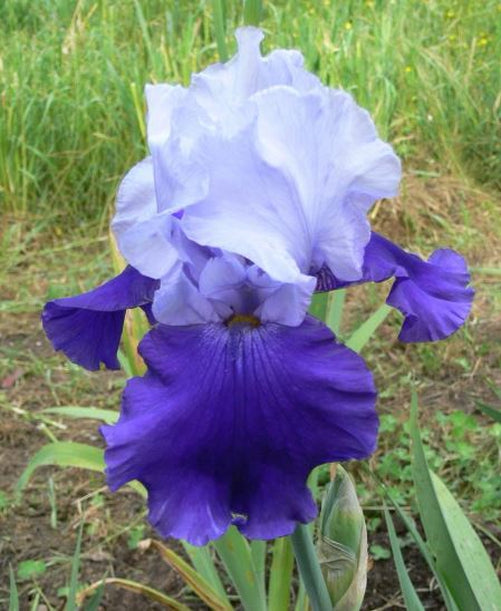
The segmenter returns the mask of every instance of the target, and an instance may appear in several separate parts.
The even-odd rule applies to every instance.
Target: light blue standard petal
[[[210,187],[205,199],[185,209],[180,225],[188,238],[202,245],[219,248],[241,255],[254,263],[276,280],[283,282],[297,282],[301,276],[301,267],[309,269],[309,253],[311,249],[308,235],[304,228],[301,215],[295,214],[297,198],[286,178],[273,168],[269,167],[257,154],[253,145],[253,129],[242,132],[230,140],[219,138],[216,133],[205,139],[204,146],[197,152],[210,178]]]
[[[210,299],[221,312],[222,319],[227,318],[236,312],[243,313],[252,313],[257,304],[247,283],[247,265],[241,257],[225,253],[220,256],[209,259],[201,270],[198,283],[201,294]]]
[[[224,252],[213,252],[206,248],[204,253],[199,251],[196,259],[179,262],[161,279],[159,288],[156,292],[153,305],[153,313],[157,321],[170,325],[189,325],[220,321],[224,322],[236,315],[253,316],[264,322],[274,322],[289,326],[297,326],[301,324],[307,312],[316,283],[316,278],[312,276],[304,276],[304,281],[296,283],[281,283],[274,280],[261,270],[239,256]]]
[[[259,93],[252,98],[258,109],[256,122],[229,139],[216,133],[208,134],[197,150],[199,163],[205,168],[209,179],[208,193],[198,202],[185,209],[181,224],[190,239],[206,246],[217,247],[240,254],[256,264],[274,279],[286,283],[299,281],[300,275],[326,264],[337,277],[349,280],[360,279],[365,246],[370,238],[370,227],[365,212],[379,198],[396,194],[400,176],[400,163],[390,147],[379,139],[371,119],[346,94],[330,92],[326,89],[304,95],[281,85]]]
[[[225,64],[218,63],[210,66],[198,74],[193,75],[190,89],[199,107],[205,111],[212,122],[220,125],[220,129],[227,135],[233,134],[239,129],[243,128],[251,116],[245,104],[248,98],[257,92],[278,85],[287,85],[299,91],[309,91],[323,86],[318,78],[305,69],[303,57],[298,51],[288,50],[276,50],[263,58],[260,51],[260,44],[264,37],[262,31],[253,27],[244,27],[236,30],[238,49],[237,54]]]
[[[149,180],[153,174],[154,189],[149,188],[149,201],[155,193],[156,213],[146,212],[121,240],[126,257],[143,273],[156,277],[167,274],[173,262],[163,254],[171,230],[164,215],[175,214],[182,216],[181,227],[189,240],[204,247],[223,250],[247,258],[275,281],[304,287],[312,270],[316,272],[326,264],[339,279],[354,280],[361,276],[364,247],[371,236],[366,212],[376,199],[395,195],[400,177],[400,163],[389,145],[380,140],[369,114],[357,106],[349,95],[323,86],[317,78],[304,69],[302,57],[298,52],[278,50],[265,57],[261,57],[260,46],[263,35],[260,30],[250,27],[237,30],[238,53],[227,64],[215,64],[195,76],[188,88],[157,85],[148,87],[148,140],[152,155]],[[122,202],[135,201],[129,208],[137,206],[137,188],[130,188],[130,179],[124,183]],[[149,241],[151,256],[143,246]]]
[[[257,294],[258,306],[253,312],[262,322],[276,322],[289,326],[297,326],[301,324],[311,303],[311,298],[316,285],[316,278],[306,275],[302,281],[295,283],[281,283],[274,280],[254,265],[249,270],[248,275],[249,281]]]
[[[118,191],[116,203],[116,212],[112,222],[112,228],[120,251],[129,264],[146,276],[153,278],[160,278],[168,272],[178,259],[178,253],[172,242],[172,236],[174,219],[168,214],[158,214],[154,179],[152,158],[148,157],[132,168],[126,175],[122,181]]]
[[[324,88],[305,95],[287,87],[275,87],[254,96],[258,107],[256,148],[264,161],[281,172],[287,179],[297,194],[297,201],[293,199],[286,214],[296,214],[310,240],[310,266],[320,266],[325,263],[337,277],[350,280],[360,277],[364,250],[370,236],[370,227],[365,215],[370,207],[378,198],[396,196],[401,175],[400,162],[390,146],[379,139],[374,125],[368,113],[356,105],[349,94]]]
[[[209,299],[201,294],[195,282],[186,275],[184,264],[178,262],[167,275],[162,278],[159,288],[156,293],[152,308],[156,320],[162,323],[172,325],[189,325],[220,321],[220,316]],[[227,307],[226,316],[231,316],[231,310]]]

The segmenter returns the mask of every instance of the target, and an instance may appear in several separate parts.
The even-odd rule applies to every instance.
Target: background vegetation
[[[0,4],[0,85],[2,89],[0,157],[1,203],[10,211],[55,214],[74,223],[100,218],[112,203],[118,179],[144,152],[143,87],[146,82],[171,81],[187,83],[191,73],[216,60],[209,2],[201,1],[150,0],[146,1],[41,0],[34,5],[27,0],[10,0]],[[347,88],[373,114],[383,136],[390,139],[404,159],[412,159],[415,172],[453,170],[470,175],[485,185],[501,186],[500,109],[501,4],[497,1],[389,0],[352,0],[347,2],[298,0],[267,2],[264,28],[269,32],[264,48],[293,47],[303,50],[307,65],[331,86]],[[228,31],[240,21],[239,2],[228,2]]]
[[[65,405],[118,407],[122,374],[88,375],[51,352],[39,330],[38,314],[44,300],[92,287],[111,273],[107,227],[120,177],[145,154],[143,85],[147,82],[173,81],[187,84],[191,73],[216,60],[210,2],[163,0],[7,0],[0,3],[0,317],[0,492],[1,574],[10,561],[24,597],[53,604],[65,582],[76,535],[72,528],[77,515],[86,523],[82,545],[92,557],[88,580],[102,576],[106,570],[123,574],[143,570],[147,576],[165,580],[151,562],[129,557],[146,531],[138,508],[125,495],[112,497],[104,490],[102,479],[46,471],[36,479],[22,508],[13,505],[12,487],[32,452],[49,438],[98,441],[95,422],[84,428],[41,415],[41,408]],[[406,425],[410,378],[418,380],[422,421],[431,466],[443,477],[489,543],[491,555],[499,567],[501,543],[500,425],[493,424],[476,409],[478,400],[499,406],[501,382],[501,220],[501,3],[497,1],[455,0],[286,0],[265,3],[265,51],[277,47],[296,47],[304,53],[307,66],[330,85],[348,90],[372,113],[381,133],[403,158],[405,175],[401,198],[376,205],[371,215],[375,226],[408,248],[426,253],[443,244],[459,249],[470,261],[477,298],[473,314],[465,330],[438,346],[402,346],[395,339],[399,315],[391,314],[364,353],[377,377],[382,418],[380,449],[370,463],[402,502],[413,504]],[[378,497],[363,468],[354,467],[369,523],[375,574],[389,554]],[[379,305],[382,294],[378,286],[350,292],[343,329],[345,335]],[[398,585],[378,585],[370,574],[368,609],[398,598]],[[233,51],[232,29],[241,22],[240,3],[227,1],[228,44]],[[0,607],[9,589],[5,581],[0,592]],[[23,561],[43,563],[27,568]]]

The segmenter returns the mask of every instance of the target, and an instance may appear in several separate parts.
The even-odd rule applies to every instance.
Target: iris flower
[[[473,296],[464,259],[451,250],[436,250],[426,262],[372,231],[366,213],[376,200],[396,195],[401,175],[401,163],[390,146],[379,138],[371,118],[347,93],[326,87],[304,68],[300,52],[279,49],[264,57],[260,54],[261,30],[248,27],[237,30],[238,52],[227,64],[215,64],[193,76],[189,86],[147,85],[149,156],[130,170],[119,187],[113,228],[120,249],[129,265],[121,275],[85,294],[48,302],[42,315],[45,331],[56,349],[87,369],[118,368],[117,354],[126,308],[143,307],[152,325],[138,347],[148,372],[127,382],[118,424],[103,427],[108,483],[113,490],[136,478],[148,489],[150,521],[161,535],[179,537],[199,546],[222,535],[232,523],[247,537],[268,539],[290,534],[298,522],[307,523],[318,511],[305,482],[310,470],[321,463],[365,458],[374,451],[377,437],[376,391],[371,374],[362,358],[338,342],[328,327],[307,313],[313,293],[395,278],[387,302],[404,315],[400,339],[409,343],[447,338],[465,321]]]

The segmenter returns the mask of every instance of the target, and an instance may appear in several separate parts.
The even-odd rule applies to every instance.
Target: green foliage
[[[262,4],[261,0],[244,0],[244,18],[243,20],[246,25],[258,26],[262,17]]]
[[[307,525],[298,523],[294,531],[291,536],[291,540],[301,581],[307,593],[313,611],[331,611],[332,605],[329,591],[327,588],[327,581],[320,565],[321,557],[317,552],[312,541],[313,524]]]
[[[325,315],[325,323],[333,332],[336,336],[340,336],[343,317],[344,304],[346,293],[346,289],[339,289],[330,293]]]
[[[41,560],[26,560],[19,563],[17,570],[17,578],[21,581],[31,580],[40,576],[46,572],[47,568],[45,561]]]
[[[78,579],[80,564],[80,560],[81,546],[84,522],[82,520],[80,524],[77,536],[77,540],[74,553],[71,564],[71,568],[67,600],[66,611],[77,611],[77,604],[76,599],[78,584]]]
[[[145,598],[166,608],[175,611],[189,611],[189,608],[172,597],[166,595],[159,591],[144,584],[131,580],[119,578],[105,578],[83,589],[79,594],[79,598],[82,599],[86,596],[91,595],[93,596],[84,607],[84,611],[93,611],[99,608],[98,606],[106,585],[114,585],[137,594],[141,595]]]
[[[75,419],[92,419],[104,422],[106,424],[114,424],[117,420],[119,415],[118,411],[92,407],[68,406],[61,406],[59,407],[44,408],[41,412],[42,413],[52,414]]]
[[[104,469],[103,449],[76,442],[53,442],[42,447],[30,460],[27,466],[21,475],[16,486],[16,494],[19,499],[24,489],[28,484],[36,469],[42,466],[49,465],[55,465],[65,467],[73,467],[86,469],[97,472],[103,473]],[[144,497],[145,493],[143,486],[137,482],[133,481],[129,485]]]
[[[497,409],[492,406],[480,401],[476,402],[478,408],[485,414],[491,418],[497,423],[501,424],[501,410]]]
[[[214,542],[214,546],[236,588],[245,609],[260,611],[266,611],[266,594],[264,590],[264,567],[256,567],[251,552],[250,545],[235,527],[230,527],[226,534]]]
[[[215,557],[213,549],[210,547],[195,547],[185,542],[183,545],[186,552],[195,569],[209,584],[222,599],[226,598],[227,594],[222,583],[215,565]]]
[[[456,501],[440,478],[431,471],[428,467],[417,422],[417,397],[414,392],[412,401],[411,416],[412,458],[413,474],[421,519],[426,533],[428,545],[433,554],[437,571],[450,594],[456,606],[460,609],[484,610],[488,609],[494,611],[501,608],[501,588],[496,573],[480,540]]]
[[[103,452],[101,449],[75,442],[56,442],[44,446],[33,456],[19,479],[16,487],[16,491],[19,496],[28,483],[36,469],[44,465],[72,466],[91,470],[99,472],[103,472],[104,468]]]
[[[199,597],[203,601],[212,609],[216,611],[231,611],[232,607],[225,593],[222,595],[213,588],[209,582],[182,558],[172,550],[168,548],[163,544],[157,541],[151,540],[147,540],[145,547],[152,545],[159,552],[161,556],[171,567],[175,569],[186,583]],[[242,562],[234,569],[244,574],[248,566],[246,563],[246,558],[242,556]],[[244,608],[251,609],[251,607],[246,607],[244,603]],[[243,543],[247,542],[242,537]]]
[[[417,395],[413,393],[411,405],[411,418],[409,424],[409,432],[412,439],[412,471],[420,518],[426,534],[426,541],[422,538],[414,522],[401,507],[389,489],[380,482],[383,491],[411,536],[438,583],[447,609],[453,611],[466,608],[481,611],[488,609],[495,611],[501,608],[501,586],[489,557],[478,536],[456,500],[443,482],[429,467],[417,420]],[[407,608],[421,611],[423,607],[409,577],[390,513],[385,506],[385,516],[396,569]],[[460,429],[472,426],[472,421],[464,414],[457,412],[452,419]]]
[[[85,605],[84,611],[98,611],[100,608],[100,604],[104,593],[104,589],[105,581],[103,580],[89,599]]]
[[[378,544],[372,544],[369,549],[371,555],[375,561],[382,560],[386,560],[390,558],[391,554],[389,550],[385,547]]]
[[[128,534],[127,543],[127,547],[132,550],[137,549],[141,540],[145,538],[145,524],[140,524],[135,526],[134,526],[129,530]]]
[[[9,499],[7,493],[1,490],[0,491],[0,514],[8,508],[9,504]]]
[[[283,537],[275,540],[273,544],[272,559],[269,576],[268,595],[268,611],[280,611],[289,608],[291,584],[294,559],[291,543],[289,537]]]
[[[214,32],[220,61],[225,63],[228,59],[228,52],[226,43],[225,24],[224,5],[223,0],[212,0],[214,17]]]
[[[393,557],[406,607],[410,611],[424,611],[424,608],[417,594],[407,571],[401,551],[400,546],[400,541],[397,536],[391,515],[386,506],[384,511]],[[374,551],[371,546],[371,554]]]
[[[84,0],[74,4],[61,0],[37,3],[36,10],[24,0],[13,0],[0,4],[0,149],[0,207],[17,212],[55,213],[64,226],[91,219],[106,220],[121,174],[145,154],[143,85],[148,81],[188,82],[190,73],[217,59],[212,2],[163,0],[125,2]],[[498,137],[501,39],[501,16],[498,0],[481,2],[405,0],[398,2],[355,0],[339,3],[310,1],[286,2],[265,2],[262,24],[269,34],[264,47],[292,46],[303,50],[307,64],[327,83],[347,89],[374,114],[383,136],[391,139],[400,154],[417,162],[415,171],[428,176],[461,166],[483,182],[499,185],[501,165]],[[226,2],[223,27],[227,34],[217,44],[234,51],[233,28],[243,22],[243,2]]]
[[[475,416],[457,410],[447,414],[437,411],[432,415],[428,425],[423,426],[421,430],[422,437],[426,441],[425,454],[430,466],[439,474],[447,474],[447,481],[453,493],[468,500],[472,512],[480,514],[484,520],[498,520],[501,507],[501,483],[498,476],[499,467],[498,458],[501,445],[501,426],[497,424],[481,427]],[[383,414],[380,418],[380,452],[376,468],[378,476],[383,479],[392,492],[394,499],[403,504],[412,502],[415,495],[411,465],[410,442],[408,434],[408,424],[392,414]]]
[[[443,597],[449,611],[456,611],[447,589],[440,579],[440,575],[437,570],[432,554],[429,548],[419,532],[415,522],[401,507],[395,500],[391,494],[389,494],[387,489],[384,489],[387,499],[391,502],[399,517],[403,523],[435,578],[440,588]],[[394,561],[398,562],[396,554],[394,554]]]
[[[364,323],[357,328],[346,342],[346,346],[350,348],[356,352],[360,352],[372,337],[391,311],[390,305],[382,304]]]
[[[9,611],[19,611],[19,597],[18,592],[17,585],[12,567],[9,564]]]

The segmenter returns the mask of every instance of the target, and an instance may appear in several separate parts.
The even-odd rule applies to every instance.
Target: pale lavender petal
[[[302,276],[300,267],[308,266],[308,254],[311,250],[308,236],[302,229],[300,216],[294,214],[294,194],[286,180],[278,171],[271,168],[260,159],[253,147],[251,134],[246,131],[230,140],[223,140],[216,135],[206,138],[206,146],[198,152],[210,178],[210,190],[204,200],[189,207],[184,212],[180,225],[190,239],[202,245],[216,247],[242,255],[257,265],[276,280],[295,283]]]
[[[312,295],[316,285],[316,279],[311,276],[305,276],[303,281],[294,284],[290,283],[279,283],[255,268],[250,269],[249,275],[254,287],[259,305],[254,311],[255,315],[263,322],[277,322],[284,325],[297,326],[301,324],[310,305]]]
[[[149,219],[157,212],[157,207],[155,193],[153,167],[151,156],[144,159],[133,167],[125,176],[120,185],[117,195],[115,211],[115,215],[112,223],[112,227],[119,242],[122,235],[125,232],[136,223]]]
[[[252,304],[248,302],[250,296],[250,292],[246,285],[247,277],[246,265],[243,259],[235,255],[224,254],[218,257],[214,257],[207,261],[202,270],[199,277],[199,289],[201,294],[212,301],[216,301],[226,305],[226,312],[229,308],[230,315],[234,312],[245,313],[252,313]]]
[[[254,97],[259,109],[257,117],[257,148],[263,160],[280,171],[295,188],[298,197],[283,215],[297,215],[297,232],[302,232],[309,236],[310,264],[322,265],[324,261],[337,277],[352,281],[360,277],[364,248],[370,237],[370,227],[365,215],[370,206],[380,197],[391,197],[397,193],[400,176],[400,163],[390,146],[379,139],[374,125],[367,112],[356,105],[349,94],[322,88],[305,96],[288,87],[275,87]]]
[[[178,259],[178,253],[172,244],[173,220],[169,214],[158,214],[154,179],[152,158],[148,157],[132,168],[124,178],[118,191],[116,205],[116,212],[112,222],[112,228],[121,252],[129,264],[146,276],[153,278],[159,278],[166,274]]]
[[[185,272],[185,265],[178,262],[167,275],[162,278],[159,288],[156,292],[152,309],[155,319],[159,322],[171,325],[191,325],[217,321],[221,318],[208,298],[201,294],[198,288]],[[231,315],[232,311],[228,307],[226,311],[227,316]]]
[[[200,109],[204,111],[213,123],[219,124],[225,134],[231,134],[245,126],[252,118],[253,114],[250,108],[245,106],[245,102],[256,92],[278,85],[287,85],[299,91],[308,91],[322,86],[318,78],[305,69],[303,57],[298,51],[288,50],[276,50],[264,57],[260,54],[260,44],[263,38],[262,30],[252,27],[243,27],[236,30],[238,53],[225,64],[218,63],[210,66],[200,73],[193,75],[190,88]]]
[[[177,85],[171,85],[162,83],[154,85],[147,84],[145,88],[148,110],[147,121],[148,141],[151,149],[163,144],[167,141],[171,133],[172,127],[172,114],[185,102],[188,92],[184,87]]]
[[[280,86],[256,94],[252,100],[258,107],[257,121],[229,139],[216,132],[206,136],[197,149],[199,163],[206,169],[209,180],[207,193],[202,199],[185,209],[181,225],[190,239],[207,246],[219,247],[246,257],[276,280],[287,283],[300,281],[298,270],[304,274],[326,264],[339,279],[355,280],[361,277],[364,249],[370,238],[370,228],[366,215],[368,207],[377,199],[395,194],[400,177],[400,165],[390,146],[379,140],[374,126],[366,112],[360,109],[347,94],[322,89],[313,93],[301,94],[288,87]]]

